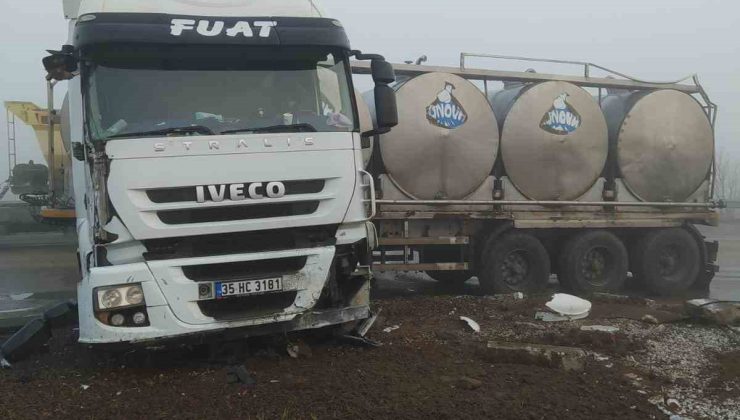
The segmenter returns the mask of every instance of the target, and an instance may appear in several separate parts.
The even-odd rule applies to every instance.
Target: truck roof
[[[206,0],[64,0],[64,10],[66,18],[73,19],[85,14],[96,13],[141,13],[204,16],[233,17],[243,16],[302,17],[325,17],[325,13],[318,4],[318,0],[222,0],[218,1]]]

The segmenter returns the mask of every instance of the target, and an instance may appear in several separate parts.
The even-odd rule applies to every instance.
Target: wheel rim
[[[530,264],[528,256],[526,252],[522,250],[515,250],[506,255],[501,264],[501,273],[503,281],[510,286],[516,286],[525,283],[530,271]]]
[[[590,284],[597,286],[604,286],[608,281],[608,277],[607,275],[613,265],[611,255],[606,248],[597,247],[591,249],[583,255],[579,262],[579,270],[582,277],[585,280]]]
[[[681,253],[678,247],[670,245],[661,250],[658,260],[658,272],[663,277],[669,277],[675,275],[679,270],[681,266]]]

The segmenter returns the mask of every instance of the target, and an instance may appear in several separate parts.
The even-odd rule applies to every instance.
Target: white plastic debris
[[[465,322],[475,333],[480,333],[481,329],[480,325],[475,321],[470,318],[462,316],[461,315],[460,320]]]
[[[619,331],[620,331],[620,329],[616,327],[610,326],[596,325],[592,325],[590,326],[582,326],[580,329],[583,331],[593,331],[609,333],[615,333]]]
[[[396,325],[388,327],[383,330],[384,333],[390,333],[401,328],[400,327],[399,325]]]
[[[585,317],[589,314],[592,306],[591,302],[572,295],[564,294],[555,294],[552,299],[545,305],[550,309],[556,313],[561,315],[573,317],[581,316]]]
[[[81,385],[82,390],[85,391],[89,389],[91,387],[88,385],[83,385],[85,384]]]
[[[3,369],[8,369],[12,368],[12,365],[4,358],[0,355],[0,368]]]
[[[522,292],[517,292],[513,294],[514,299],[517,300],[522,300],[526,297],[525,296]]]

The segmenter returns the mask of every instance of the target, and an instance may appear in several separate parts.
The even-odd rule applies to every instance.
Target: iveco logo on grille
[[[196,186],[197,203],[206,203],[207,201],[218,202],[222,202],[227,200],[236,201],[241,201],[249,199],[257,200],[266,198],[275,199],[284,197],[286,194],[286,188],[283,182],[270,182],[266,184],[262,183],[236,184],[224,185]]]

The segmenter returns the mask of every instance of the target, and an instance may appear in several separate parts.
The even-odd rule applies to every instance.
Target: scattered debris
[[[378,312],[371,313],[371,316],[360,324],[356,330],[356,335],[360,337],[365,337],[369,331],[376,322],[379,316],[382,311],[382,308],[377,311]]]
[[[710,299],[695,299],[687,302],[687,311],[693,316],[701,318],[721,325],[734,326],[740,326],[740,302],[735,302],[721,301]]]
[[[649,314],[645,314],[641,319],[642,322],[658,325],[660,324],[660,321],[654,316]]]
[[[244,365],[240,365],[238,366],[233,366],[228,369],[227,374],[228,382],[234,384],[239,383],[245,386],[252,386],[256,385],[256,381],[249,373]]]
[[[585,359],[587,354],[584,350],[579,348],[529,344],[507,343],[494,341],[490,341],[487,346],[487,354],[492,362],[531,365],[562,369],[568,371],[582,371],[585,366]]]
[[[2,354],[0,354],[0,369],[8,369],[12,368],[12,365],[4,358]]]
[[[337,337],[337,338],[350,344],[357,345],[362,347],[371,348],[375,348],[380,347],[383,345],[376,341],[370,339],[366,337],[360,337],[353,335],[342,335]]]
[[[555,294],[551,300],[545,305],[554,312],[536,312],[535,319],[547,322],[558,322],[582,319],[588,317],[592,306],[591,302],[572,295],[562,294]]]
[[[620,331],[620,329],[616,327],[608,326],[597,325],[594,325],[590,326],[582,326],[580,329],[583,331],[593,331],[609,333],[615,333]]]
[[[82,390],[85,391],[89,389],[90,387],[90,385],[88,385],[82,384],[81,387]]]
[[[517,300],[522,300],[526,297],[525,296],[522,292],[517,292],[513,294],[514,299]]]
[[[678,400],[674,398],[666,398],[665,403],[668,409],[674,413],[680,412],[682,407]]]
[[[592,306],[591,302],[572,295],[564,294],[555,294],[552,299],[552,300],[545,304],[550,309],[556,313],[563,315],[578,316],[589,313]]]
[[[475,321],[470,318],[462,316],[461,315],[460,320],[466,323],[475,333],[479,333],[481,332],[481,328],[479,324]]]
[[[597,299],[609,302],[623,303],[628,302],[632,299],[634,299],[629,296],[625,295],[620,295],[608,293],[604,293],[596,292],[598,293],[593,293],[593,297]]]
[[[577,320],[587,318],[588,314],[581,316],[570,316],[560,315],[549,312],[537,312],[535,315],[535,319],[540,321],[549,322],[561,322]]]
[[[288,343],[286,350],[289,356],[294,359],[305,358],[309,358],[313,355],[310,347],[303,342],[296,343]]]
[[[22,328],[9,338],[0,347],[0,351],[9,362],[18,362],[30,356],[31,354],[45,345],[51,337],[51,331],[47,322],[40,317],[29,322]]]
[[[400,327],[399,325],[394,325],[389,327],[388,327],[383,330],[384,333],[390,333],[401,328]]]
[[[651,404],[655,405],[659,410],[672,419],[682,419],[683,417],[677,415],[677,413],[682,411],[682,407],[678,400],[674,398],[668,397],[664,397],[659,395],[653,397],[648,400]]]

